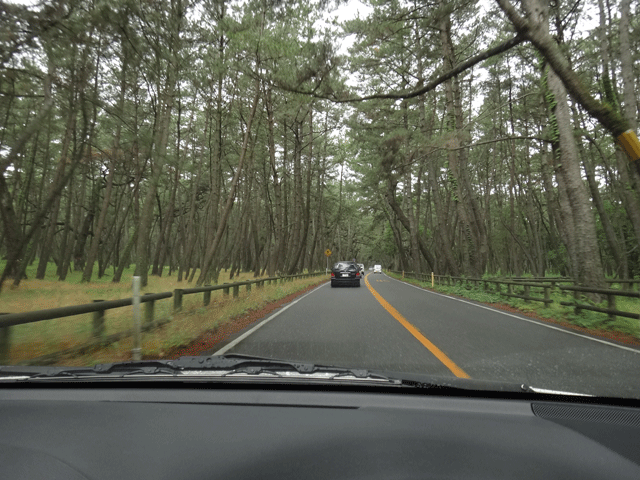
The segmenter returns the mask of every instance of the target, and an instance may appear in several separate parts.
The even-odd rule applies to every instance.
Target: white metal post
[[[132,285],[133,291],[133,300],[132,304],[133,308],[134,332],[134,346],[132,350],[132,358],[135,362],[141,360],[141,327],[140,304],[140,291],[141,277],[137,276],[134,276]]]

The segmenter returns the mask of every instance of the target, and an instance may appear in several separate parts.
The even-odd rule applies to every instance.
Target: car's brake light
[[[331,277],[335,277],[335,273],[333,272],[331,272]]]

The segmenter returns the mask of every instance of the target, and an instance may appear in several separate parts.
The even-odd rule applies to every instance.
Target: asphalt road
[[[640,349],[586,336],[563,328],[475,303],[430,292],[383,275],[369,273],[359,287],[332,288],[327,283],[288,304],[229,340],[213,354],[236,353],[330,365],[398,372],[413,372],[478,379],[523,383],[540,388],[607,396],[640,397]]]

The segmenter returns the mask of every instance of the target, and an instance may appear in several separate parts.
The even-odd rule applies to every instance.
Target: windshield
[[[524,384],[548,390],[614,397],[640,397],[640,144],[636,138],[640,87],[638,5],[634,2],[549,2],[544,0],[450,1],[350,1],[180,0],[99,2],[46,0],[1,2],[0,81],[0,365],[85,366],[134,360],[166,360],[186,356],[242,354],[308,364],[373,370],[398,377],[409,374]]]

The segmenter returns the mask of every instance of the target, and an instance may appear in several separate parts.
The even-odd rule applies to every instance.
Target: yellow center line
[[[470,376],[459,367],[443,352],[430,341],[413,325],[408,321],[371,286],[367,277],[372,274],[368,274],[365,278],[365,284],[384,309],[402,325],[425,347],[453,373],[456,377],[463,378],[470,378]]]

